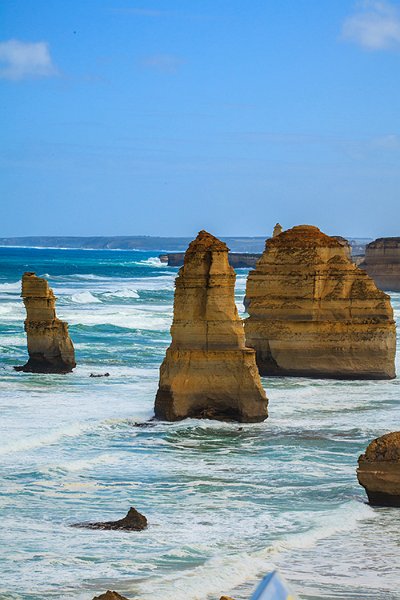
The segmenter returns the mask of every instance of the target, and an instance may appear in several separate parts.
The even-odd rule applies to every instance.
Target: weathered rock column
[[[393,237],[391,238],[380,238],[372,242],[367,245],[364,260],[360,265],[375,282],[380,289],[391,291],[400,291],[400,237]]]
[[[280,223],[276,223],[273,230],[273,237],[275,237],[281,233],[282,233],[283,229]]]
[[[37,277],[35,273],[25,272],[22,279],[22,296],[27,312],[25,323],[25,330],[27,334],[27,340],[29,359],[23,367],[15,367],[18,371],[44,373],[66,373],[71,371],[76,365],[73,345],[68,333],[68,325],[57,318],[55,311],[55,303],[56,299],[53,292],[45,279]]]
[[[384,506],[393,506],[400,507],[400,432],[392,432],[375,439],[368,446],[365,453],[359,457],[358,462],[357,476],[359,482],[366,490],[370,504]]]
[[[234,299],[234,288],[236,276],[228,261],[228,249],[226,244],[202,230],[186,251],[184,263],[177,276],[174,304],[174,317],[171,330],[172,340],[160,369],[160,381],[155,403],[155,413],[157,418],[173,421],[189,417],[254,422],[263,421],[267,416],[267,399],[261,384],[255,361],[255,351],[245,346],[243,323],[239,318]]]
[[[372,279],[350,261],[348,243],[323,234],[318,228],[311,226],[296,226],[266,241],[266,248],[255,269],[249,273],[246,291],[246,308],[250,316],[245,321],[246,344],[256,350],[258,367],[262,375],[283,375],[330,378],[367,379],[389,379],[395,377],[395,358],[396,336],[395,325],[389,296],[377,288]]]

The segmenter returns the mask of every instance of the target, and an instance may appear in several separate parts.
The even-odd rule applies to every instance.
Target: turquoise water
[[[277,566],[302,599],[400,599],[400,511],[388,508],[369,508],[355,475],[357,457],[372,438],[400,427],[400,381],[376,382],[342,382],[284,378],[262,380],[270,401],[270,417],[265,423],[248,425],[190,420],[175,424],[159,423],[142,425],[152,416],[159,366],[168,345],[176,270],[160,264],[155,253],[135,252],[0,248],[0,442],[1,482],[0,599],[30,600],[59,599],[87,600],[111,587],[135,600],[211,600],[229,592],[238,600],[247,600],[257,578]],[[78,364],[74,373],[63,376],[16,373],[12,368],[27,361],[23,322],[25,314],[20,296],[20,275],[28,269],[47,277],[57,296],[57,315],[69,322]],[[151,526],[145,532],[133,533],[71,529],[71,522],[117,519],[125,515],[131,504],[146,515]],[[247,271],[238,271],[237,300],[240,311]],[[400,294],[391,296],[397,317],[400,313]],[[90,373],[107,373],[109,378],[89,378]]]

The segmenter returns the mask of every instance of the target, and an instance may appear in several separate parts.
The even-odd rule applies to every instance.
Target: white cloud
[[[52,76],[57,74],[57,70],[54,65],[51,58],[47,42],[36,42],[30,43],[17,40],[10,40],[8,41],[0,42],[0,78],[12,80],[19,80],[34,77],[43,77]]]
[[[367,49],[372,50],[379,50],[400,47],[400,12],[398,7],[385,1],[377,0],[366,0],[358,4],[358,8],[356,13],[346,19],[343,25],[342,34],[343,38],[358,44]]]
[[[140,61],[141,66],[146,68],[158,70],[167,73],[176,73],[179,67],[184,63],[183,59],[175,55],[167,54],[157,54],[155,55],[147,56]]]

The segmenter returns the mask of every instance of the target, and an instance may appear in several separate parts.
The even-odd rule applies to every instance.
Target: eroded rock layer
[[[226,244],[202,230],[186,251],[184,263],[177,276],[174,304],[174,317],[171,329],[172,342],[160,369],[160,381],[155,403],[156,418],[172,421],[189,417],[234,420],[242,422],[255,422],[264,420],[267,416],[267,400],[261,384],[255,361],[255,351],[245,346],[244,331],[234,300],[235,273],[228,261],[228,249]]]
[[[258,367],[262,375],[284,375],[335,378],[364,379],[387,379],[395,377],[395,325],[389,296],[377,288],[372,279],[351,261],[347,242],[327,236],[314,226],[297,226],[266,241],[266,248],[254,271],[250,272],[247,283],[246,300],[249,318],[245,320],[246,343],[256,350]]]
[[[400,432],[393,432],[382,436],[372,441],[367,448],[365,453],[360,456],[358,460],[358,464],[357,475],[359,483],[365,488],[370,503],[374,505],[389,506],[395,506],[400,507]]]
[[[375,282],[377,286],[381,289],[389,291],[400,291],[400,237],[394,237],[392,238],[380,238],[367,245],[364,260],[360,265]]]
[[[27,372],[48,373],[66,373],[71,371],[76,365],[73,345],[68,332],[68,325],[56,317],[55,304],[56,299],[53,292],[45,279],[37,277],[35,273],[25,272],[22,279],[22,297],[26,308],[27,316],[25,322],[25,330],[27,334],[27,340],[29,359],[25,365],[15,369]]]

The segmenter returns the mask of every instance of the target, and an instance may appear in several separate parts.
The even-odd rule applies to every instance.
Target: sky
[[[217,235],[269,235],[278,220],[285,229],[297,224],[315,224],[328,234],[361,237],[400,236],[400,0],[389,2],[373,0],[68,0],[0,0],[0,235],[140,235],[189,236],[204,228]]]

